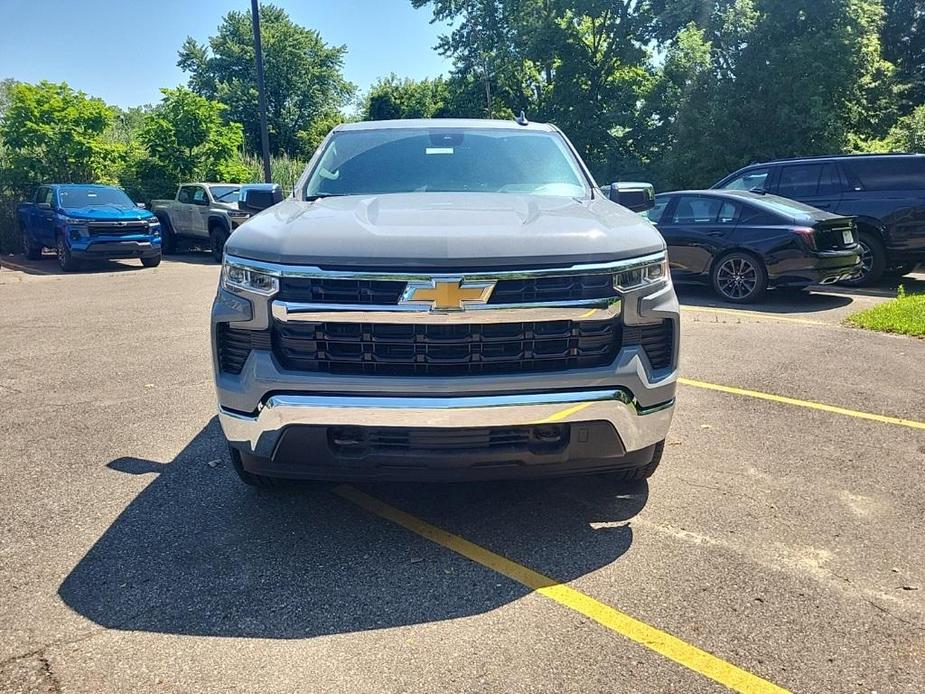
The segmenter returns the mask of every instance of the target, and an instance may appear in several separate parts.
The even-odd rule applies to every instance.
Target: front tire
[[[248,454],[244,454],[229,444],[228,449],[232,465],[237,475],[242,482],[250,486],[262,488],[278,488],[284,486],[284,480],[251,473],[244,469],[244,457]]]
[[[57,258],[59,266],[63,272],[73,272],[79,268],[79,262],[73,257],[64,237],[65,236],[59,234],[57,238],[56,250],[57,254]]]
[[[160,254],[150,257],[143,257],[140,259],[143,267],[149,268],[156,267],[160,264],[163,256]]]
[[[733,252],[719,258],[714,264],[711,274],[712,284],[715,292],[723,299],[730,302],[743,304],[756,302],[763,298],[767,290],[768,281],[767,272],[762,262],[752,255],[742,252]]]
[[[870,232],[861,231],[858,242],[860,247],[862,267],[860,275],[855,278],[843,281],[842,285],[861,287],[873,285],[881,279],[886,269],[886,253],[884,245],[878,237]]]
[[[614,481],[621,482],[632,482],[644,480],[650,478],[655,472],[658,467],[662,457],[665,444],[665,439],[656,444],[653,454],[652,460],[647,464],[639,467],[616,471],[608,474],[608,478]]]
[[[35,246],[32,242],[31,236],[24,228],[21,233],[23,252],[26,258],[32,260],[39,260],[42,256],[42,245]]]
[[[211,253],[214,260],[218,263],[222,263],[223,260],[224,246],[228,238],[228,233],[222,228],[217,226],[213,226],[210,231],[210,239]]]
[[[161,228],[161,242],[162,254],[172,254],[176,252],[177,238],[170,224],[169,218],[165,216],[158,216]]]

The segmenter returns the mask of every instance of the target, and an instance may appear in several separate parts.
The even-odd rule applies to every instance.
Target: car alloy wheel
[[[733,300],[742,300],[755,293],[759,280],[760,274],[753,262],[743,256],[734,256],[723,261],[717,271],[717,287],[722,295]]]

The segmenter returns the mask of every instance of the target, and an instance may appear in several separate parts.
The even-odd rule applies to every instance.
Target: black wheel
[[[147,268],[153,267],[157,267],[161,263],[162,255],[158,254],[158,255],[150,257],[142,257],[141,260],[142,265]]]
[[[79,266],[79,262],[73,257],[63,235],[58,234],[56,248],[58,264],[62,271],[67,272],[71,272],[77,270]]]
[[[158,218],[161,228],[161,244],[162,254],[172,254],[176,252],[177,239],[170,224],[169,218],[165,215],[159,215]]]
[[[285,485],[285,480],[251,473],[244,469],[243,459],[246,454],[242,454],[239,450],[229,445],[228,450],[232,465],[240,480],[246,484],[252,486],[264,488],[278,488]]]
[[[221,227],[217,226],[213,226],[210,230],[210,239],[211,253],[213,258],[216,262],[221,263],[223,259],[223,253],[225,242],[227,241],[228,235],[226,231]]]
[[[877,236],[867,231],[861,231],[858,242],[860,247],[862,268],[860,275],[855,278],[843,281],[842,284],[849,286],[869,286],[879,281],[886,270],[886,253],[883,244]]]
[[[715,291],[721,298],[734,303],[752,303],[761,299],[767,291],[767,273],[762,262],[750,254],[742,252],[733,252],[719,258],[715,263],[711,273],[712,283]]]
[[[650,478],[655,472],[661,460],[665,444],[665,439],[656,444],[652,459],[648,464],[640,467],[608,473],[607,476],[611,480],[619,482],[630,482],[639,481]]]
[[[31,237],[27,231],[24,228],[21,233],[23,252],[26,258],[33,260],[41,259],[42,255],[42,246],[33,244]]]

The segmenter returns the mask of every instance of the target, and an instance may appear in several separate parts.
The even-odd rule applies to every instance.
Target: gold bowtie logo
[[[434,310],[465,310],[466,304],[485,304],[489,299],[494,287],[495,282],[465,282],[461,279],[440,279],[427,282],[410,282],[405,291],[401,303],[406,304],[429,304]]]

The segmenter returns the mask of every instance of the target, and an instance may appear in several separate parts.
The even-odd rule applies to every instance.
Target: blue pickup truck
[[[68,272],[77,269],[83,259],[139,258],[144,267],[155,267],[161,262],[161,234],[159,221],[150,211],[140,208],[119,187],[91,184],[49,184],[38,187],[31,202],[22,203],[17,210],[24,252],[29,259],[40,259],[44,247],[55,249],[61,270]]]

